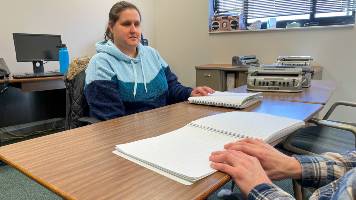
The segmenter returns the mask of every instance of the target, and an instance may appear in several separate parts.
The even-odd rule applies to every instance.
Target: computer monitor
[[[43,61],[58,61],[58,48],[61,44],[61,35],[37,34],[17,33],[13,33],[14,44],[16,53],[16,58],[18,62],[33,62],[33,69],[34,73],[44,73]]]

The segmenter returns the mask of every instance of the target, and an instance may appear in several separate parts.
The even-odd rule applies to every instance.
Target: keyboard
[[[64,75],[59,72],[46,72],[42,73],[27,73],[19,74],[15,74],[12,76],[14,80],[15,79],[19,79],[34,78],[49,77],[62,76]]]

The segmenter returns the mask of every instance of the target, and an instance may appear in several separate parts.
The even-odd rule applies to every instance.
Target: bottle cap
[[[66,48],[66,44],[63,44],[63,43],[59,45],[58,44],[57,48]]]

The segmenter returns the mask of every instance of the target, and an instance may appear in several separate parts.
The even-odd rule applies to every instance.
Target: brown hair
[[[108,25],[106,30],[104,39],[107,41],[108,40],[113,40],[113,36],[110,30],[110,25],[114,25],[119,18],[120,17],[120,13],[128,9],[134,9],[139,13],[140,19],[141,21],[141,14],[139,10],[134,4],[124,1],[120,1],[116,3],[115,3],[110,10],[109,15],[109,20]]]

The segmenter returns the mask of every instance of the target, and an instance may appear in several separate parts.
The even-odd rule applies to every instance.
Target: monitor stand
[[[33,65],[33,71],[35,74],[40,73],[44,73],[44,68],[43,64],[44,64],[42,60],[38,60],[36,61],[32,61]]]

